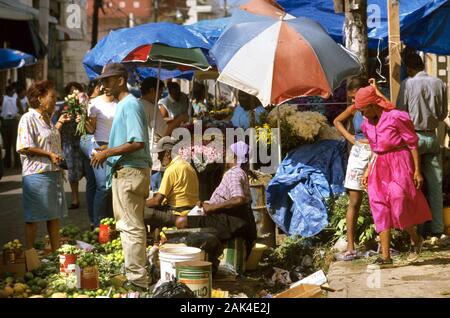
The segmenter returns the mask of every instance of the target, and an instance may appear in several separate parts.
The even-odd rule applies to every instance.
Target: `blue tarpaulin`
[[[25,66],[31,65],[36,63],[37,59],[33,56],[29,54],[16,50],[10,49],[0,49],[0,70],[15,68],[19,68]]]
[[[313,144],[304,145],[289,153],[287,157],[283,160],[274,177],[269,184],[266,191],[266,203],[270,214],[275,223],[288,235],[298,235],[309,237],[316,235],[328,224],[328,215],[326,203],[326,198],[344,193],[345,189],[343,185],[345,176],[347,144],[345,141],[323,140]]]
[[[450,55],[450,1],[446,0],[404,0],[399,2],[400,15],[401,39],[405,44],[419,50],[426,52],[445,55]],[[284,7],[287,12],[295,16],[303,16],[319,22],[336,41],[342,42],[343,38],[343,34],[344,14],[335,14],[333,1],[329,0],[278,0],[277,2]],[[379,25],[372,25],[368,27],[369,47],[373,49],[377,48],[380,40],[380,48],[386,48],[388,44],[387,5],[387,0],[368,0],[368,10],[369,24],[373,23],[370,18],[375,16],[376,7],[380,9],[381,17]]]
[[[171,23],[163,22],[151,23],[141,25],[131,28],[125,28],[113,31],[99,41],[96,46],[85,55],[83,62],[88,77],[92,79],[101,73],[103,66],[109,63],[120,62],[133,50],[143,45],[157,43],[179,48],[195,48],[210,49],[211,45],[209,41],[199,32],[196,34],[190,31],[183,26]],[[178,71],[170,73],[170,76],[174,77],[183,75],[183,73]],[[162,78],[168,78],[170,72],[162,71]]]
[[[185,26],[188,30],[195,34],[199,34],[203,36],[210,42],[211,46],[215,43],[222,33],[231,22],[231,17],[226,17],[228,18],[223,18],[207,20],[203,20],[193,24]]]

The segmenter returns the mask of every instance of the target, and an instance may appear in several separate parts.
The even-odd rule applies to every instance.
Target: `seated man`
[[[245,239],[246,243],[246,247],[249,254],[256,238],[256,225],[251,206],[251,197],[249,183],[246,173],[241,165],[247,163],[247,156],[249,148],[244,142],[241,141],[231,145],[230,150],[227,155],[227,167],[229,168],[225,173],[220,184],[213,194],[209,202],[200,202],[196,205],[203,208],[205,216],[184,216],[178,217],[175,219],[177,228],[197,228],[210,227],[215,228],[218,232],[217,236],[222,242],[239,237]]]
[[[161,228],[164,226],[173,226],[174,222],[173,213],[185,215],[195,206],[199,199],[199,184],[196,172],[191,165],[180,157],[176,155],[172,160],[172,151],[175,145],[179,141],[169,136],[165,136],[159,140],[157,144],[151,151],[158,154],[158,158],[165,170],[158,192],[151,198],[147,200],[146,204],[147,208],[153,208],[153,211],[146,211],[146,223],[150,225],[152,231],[156,228]]]

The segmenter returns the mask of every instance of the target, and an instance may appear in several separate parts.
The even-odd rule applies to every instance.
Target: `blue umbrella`
[[[200,33],[189,32],[184,26],[165,22],[159,22],[140,25],[132,28],[125,28],[110,32],[107,36],[102,39],[97,45],[86,54],[83,63],[87,73],[90,78],[94,77],[101,72],[104,65],[115,62],[123,62],[129,55],[139,48],[151,45],[156,45],[181,49],[205,50],[209,50],[211,46],[210,42]]]
[[[37,60],[34,56],[17,50],[9,49],[0,49],[0,70],[15,68],[19,68],[21,67],[36,64]]]

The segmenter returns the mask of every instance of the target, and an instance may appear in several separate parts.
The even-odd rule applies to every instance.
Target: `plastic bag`
[[[156,290],[155,290],[152,298],[196,298],[195,294],[190,290],[188,286],[183,283],[178,282],[174,280],[172,281],[163,283],[163,284],[156,288]]]

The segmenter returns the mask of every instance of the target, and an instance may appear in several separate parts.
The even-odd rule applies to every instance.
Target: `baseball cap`
[[[157,153],[169,150],[172,150],[174,146],[178,143],[178,140],[170,136],[164,136],[166,137],[162,137],[157,143],[156,146],[153,147],[151,151],[153,153]]]
[[[102,74],[96,78],[96,80],[100,80],[108,77],[121,75],[125,77],[126,78],[128,78],[128,72],[124,65],[120,63],[109,63],[111,64],[107,64],[103,67]]]

